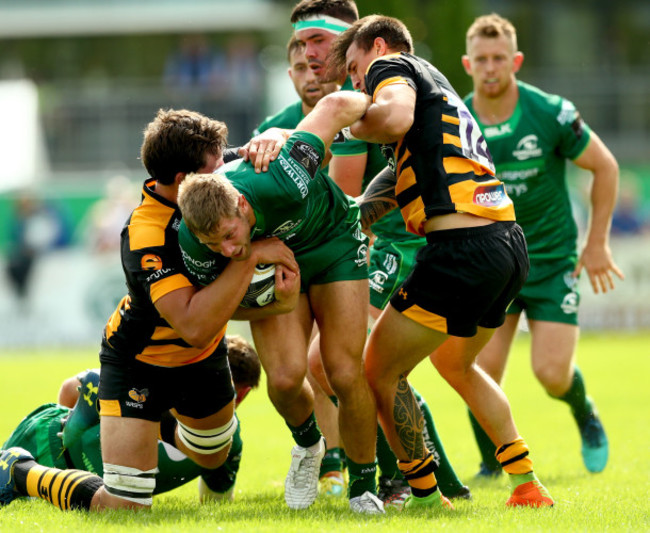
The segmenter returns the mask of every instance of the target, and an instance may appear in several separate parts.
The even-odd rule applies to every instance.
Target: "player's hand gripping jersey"
[[[423,234],[423,223],[427,218],[457,212],[464,212],[499,221],[514,221],[514,209],[502,182],[495,178],[495,170],[485,141],[477,124],[463,102],[443,75],[427,62],[406,52],[380,57],[371,64],[366,75],[365,83],[367,92],[374,97],[378,90],[389,84],[406,84],[416,92],[416,104],[413,125],[402,139],[392,145],[383,145],[382,149],[397,177],[396,195],[398,204],[409,231],[419,235]]]

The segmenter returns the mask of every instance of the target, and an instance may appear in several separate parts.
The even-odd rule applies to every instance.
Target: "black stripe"
[[[523,453],[503,462],[501,462],[502,467],[504,467],[520,460],[528,456],[529,452],[527,451]]]
[[[399,206],[402,208],[410,203],[420,197],[419,187],[415,183],[400,193],[396,195],[396,198]]]

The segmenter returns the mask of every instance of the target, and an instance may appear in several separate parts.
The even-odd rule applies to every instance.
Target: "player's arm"
[[[73,408],[79,396],[79,387],[81,383],[77,375],[64,380],[61,385],[58,394],[57,403],[66,407]]]
[[[259,308],[247,308],[239,306],[232,318],[236,320],[258,320],[273,315],[282,314],[292,311],[297,305],[300,293],[300,272],[292,270],[282,265],[277,265],[275,271],[275,300],[269,304]]]
[[[575,276],[579,274],[584,267],[587,272],[594,293],[605,292],[614,288],[613,274],[624,280],[624,274],[614,262],[609,245],[609,236],[613,211],[615,207],[618,190],[619,174],[619,168],[616,159],[600,138],[592,130],[589,142],[583,153],[573,161],[578,166],[592,172],[593,178],[590,196],[591,204],[590,220],[584,247],[582,251],[575,272]]]
[[[343,191],[350,196],[356,197],[361,194],[363,178],[367,162],[367,152],[362,154],[352,155],[333,156],[329,163],[328,174]]]
[[[297,126],[296,130],[305,131],[315,134],[324,142],[326,151],[330,147],[335,137],[341,129],[359,120],[367,110],[370,100],[368,96],[350,91],[338,91],[325,96],[319,101],[314,108]]]
[[[363,230],[367,229],[383,216],[392,210],[397,207],[395,190],[396,184],[396,177],[393,171],[388,166],[378,173],[369,184],[361,197],[356,199],[360,209],[361,223]]]
[[[407,133],[413,124],[416,100],[416,91],[404,83],[387,84],[375,92],[374,99],[363,118],[350,126],[351,133],[356,137],[373,143],[390,144],[398,141]]]
[[[230,261],[222,273],[211,283],[200,289],[192,286],[180,288],[165,294],[153,303],[160,314],[185,341],[193,346],[201,348],[207,346],[225,326],[237,309],[253,276],[255,265],[259,263],[280,263],[295,271],[300,270],[290,249],[276,237],[253,242],[250,258],[240,261]]]

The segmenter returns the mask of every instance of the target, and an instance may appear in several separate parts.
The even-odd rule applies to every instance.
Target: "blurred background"
[[[131,209],[137,204],[145,173],[138,158],[143,129],[159,108],[191,108],[228,123],[231,145],[243,144],[260,121],[297,98],[286,73],[285,45],[290,35],[289,15],[293,0],[0,0],[0,143],[0,348],[9,346],[98,344],[103,324],[125,290],[117,249],[119,232]],[[466,30],[476,16],[494,11],[511,19],[518,31],[519,47],[527,56],[518,78],[573,100],[585,119],[615,154],[621,167],[621,190],[611,245],[627,279],[610,295],[594,296],[583,278],[581,318],[584,329],[650,329],[650,5],[647,0],[587,0],[531,2],[501,0],[357,0],[360,14],[381,13],[401,18],[413,32],[417,54],[427,58],[445,73],[462,97],[472,86],[461,66]],[[580,227],[585,227],[589,176],[570,168],[570,184]]]

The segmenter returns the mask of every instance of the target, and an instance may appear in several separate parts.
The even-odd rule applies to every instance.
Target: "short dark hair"
[[[377,37],[383,38],[390,49],[394,51],[413,52],[413,45],[412,38],[408,29],[403,22],[396,18],[380,15],[369,15],[357,21],[349,28],[338,36],[332,45],[329,55],[330,64],[340,70],[345,68],[347,51],[353,42],[364,51],[368,51],[372,48],[374,41]]]
[[[293,54],[299,51],[304,51],[304,43],[296,38],[295,35],[292,35],[287,44],[287,60],[291,66],[291,59]]]
[[[354,0],[302,0],[293,8],[290,20],[292,24],[313,15],[327,15],[351,23],[359,19],[358,10]]]
[[[261,374],[261,364],[257,353],[251,344],[242,337],[238,335],[230,335],[226,337],[228,349],[228,359],[234,384],[241,386],[249,386],[253,388],[258,387]]]
[[[144,139],[141,148],[141,160],[150,176],[162,184],[167,185],[172,184],[178,172],[190,173],[196,172],[207,163],[206,155],[211,154],[219,157],[226,145],[228,130],[225,123],[211,119],[197,112],[186,110],[160,109],[153,121],[148,124],[144,131]]]

